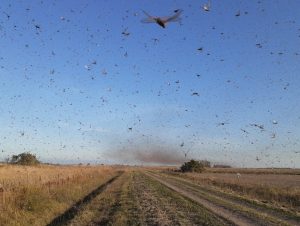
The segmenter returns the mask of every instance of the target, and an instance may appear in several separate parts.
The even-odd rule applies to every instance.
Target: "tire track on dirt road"
[[[279,223],[294,225],[300,225],[300,216],[297,212],[293,212],[286,210],[281,209],[275,206],[267,205],[263,203],[244,197],[217,189],[210,187],[212,186],[203,185],[196,183],[188,179],[172,175],[163,174],[161,175],[169,177],[175,180],[177,184],[181,185],[183,184],[189,188],[192,192],[196,192],[209,195],[210,197],[218,199],[229,203],[235,205],[241,206],[255,213],[259,212],[261,216],[266,216],[266,218],[270,218],[279,221]]]
[[[174,226],[187,225],[203,225],[220,226],[231,225],[229,222],[221,218],[201,207],[197,203],[183,197],[181,195],[165,186],[156,180],[140,172],[136,172],[133,182],[133,187],[137,200],[137,205],[142,213],[143,225],[155,225],[159,226],[170,225]]]
[[[110,179],[106,182],[95,189],[83,198],[77,202],[67,210],[63,213],[57,217],[52,220],[47,226],[58,226],[65,225],[70,221],[78,214],[81,209],[89,203],[97,196],[104,191],[107,187],[107,186],[113,182],[123,174],[125,172],[122,172],[124,171],[120,172],[115,176]]]
[[[209,210],[214,213],[230,221],[235,225],[292,225],[300,225],[298,224],[289,224],[273,216],[262,214],[259,212],[241,204],[233,203],[221,197],[216,196],[208,192],[203,191],[200,187],[195,188],[196,185],[190,186],[184,183],[181,183],[168,176],[164,176],[151,172],[147,172],[146,175],[154,179],[173,190],[190,199],[202,205]]]
[[[167,187],[156,180],[146,175],[139,170],[127,171],[120,177],[112,183],[106,189],[83,208],[80,211],[67,225],[79,226],[84,225],[103,225],[126,226],[151,225],[161,226],[170,225],[179,226],[184,225],[229,226],[233,225],[230,222],[220,217],[193,201],[184,197],[178,193]]]

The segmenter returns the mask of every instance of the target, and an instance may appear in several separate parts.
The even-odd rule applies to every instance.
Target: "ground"
[[[271,206],[221,191],[205,185],[200,185],[188,179],[156,171],[146,170],[134,170],[122,173],[119,178],[112,182],[105,191],[98,196],[90,203],[82,208],[82,210],[73,219],[68,222],[68,225],[297,225],[299,221],[299,215]]]
[[[254,197],[253,190],[247,195],[249,187],[259,186],[260,177],[271,178],[269,183],[265,180],[264,189],[271,185],[275,189],[285,189],[289,187],[299,192],[298,171],[288,173],[282,183],[272,181],[275,174],[263,173],[257,174],[257,180],[253,179],[253,173],[242,172],[237,180],[235,172],[224,172],[224,178],[220,176],[221,172],[208,171],[200,174],[185,174],[166,169],[127,167],[120,167],[99,170],[99,179],[96,186],[90,187],[90,191],[67,207],[61,209],[54,214],[45,215],[44,221],[37,223],[33,220],[18,224],[7,221],[5,225],[79,225],[177,225],[300,225],[300,216],[297,202],[287,205],[285,199],[276,199],[265,202],[263,198],[273,194],[273,190],[266,190],[264,196],[259,193]],[[235,184],[240,188],[244,186],[244,193],[231,185]],[[85,168],[87,174],[93,169],[95,177],[95,169]],[[278,178],[282,178],[279,171]],[[227,186],[226,182],[233,187]]]

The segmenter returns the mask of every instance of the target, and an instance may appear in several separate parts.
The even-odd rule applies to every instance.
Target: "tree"
[[[180,168],[182,172],[199,172],[199,173],[204,171],[204,164],[199,161],[193,160],[193,159],[188,162],[186,162],[180,167],[182,168]]]
[[[18,155],[13,155],[10,160],[10,163],[14,164],[27,165],[35,165],[40,163],[40,162],[35,155],[27,152],[28,153],[23,152],[25,153],[22,153]]]

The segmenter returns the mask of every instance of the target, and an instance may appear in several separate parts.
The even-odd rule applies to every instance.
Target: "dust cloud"
[[[186,160],[183,153],[175,149],[168,148],[164,147],[158,147],[154,146],[142,147],[142,146],[138,148],[137,147],[131,148],[123,148],[106,154],[107,156],[108,157],[120,162],[124,163],[125,162],[129,164],[134,164],[138,163],[143,164],[149,164],[172,165],[177,165],[181,164],[186,161]]]

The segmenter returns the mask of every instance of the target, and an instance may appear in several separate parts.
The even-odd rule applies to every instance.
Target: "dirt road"
[[[178,193],[204,206],[204,207],[222,217],[227,219],[236,225],[299,225],[300,219],[299,217],[287,213],[282,210],[274,208],[269,208],[263,205],[260,205],[254,202],[250,202],[242,198],[229,194],[215,190],[211,188],[194,184],[191,181],[180,178],[167,175],[150,172],[148,172],[147,175],[163,184]]]
[[[152,171],[136,170],[128,170],[117,177],[113,178],[103,185],[97,190],[97,194],[90,197],[84,205],[77,205],[72,215],[64,214],[62,216],[69,216],[60,223],[56,218],[55,225],[161,225],[249,225],[297,225],[297,219],[277,209],[270,209],[253,203],[249,203],[242,199],[233,195],[225,194],[194,184],[190,181],[172,176]]]

